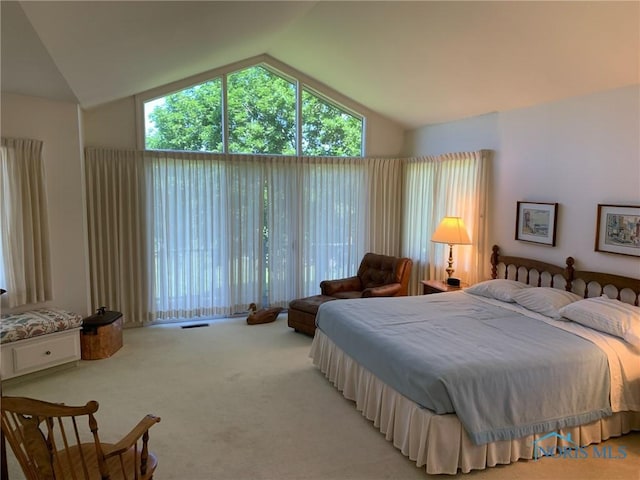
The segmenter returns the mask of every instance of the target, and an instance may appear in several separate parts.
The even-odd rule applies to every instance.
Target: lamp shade
[[[444,243],[452,245],[457,244],[471,244],[471,240],[461,217],[444,217],[441,221],[433,235],[431,241],[438,243]]]

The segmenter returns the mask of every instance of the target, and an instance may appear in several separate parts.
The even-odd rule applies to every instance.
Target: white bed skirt
[[[521,459],[532,459],[534,455],[533,442],[546,434],[532,435],[509,441],[500,441],[482,445],[473,444],[455,414],[436,415],[428,409],[422,408],[385,384],[338,348],[321,330],[316,330],[310,353],[314,363],[346,398],[355,402],[356,408],[380,430],[393,445],[420,467],[426,466],[427,474],[456,474],[459,470],[465,473],[478,469],[515,462]],[[640,412],[621,412],[595,422],[571,428],[563,429],[557,432],[566,438],[569,433],[573,441],[581,446],[599,443],[611,437],[619,436],[634,430],[640,430]],[[552,435],[541,443],[547,452],[553,446],[566,447],[572,446]]]

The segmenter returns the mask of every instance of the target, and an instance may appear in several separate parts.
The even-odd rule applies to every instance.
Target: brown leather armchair
[[[356,276],[333,280],[325,280],[320,283],[322,295],[343,299],[354,298],[401,296],[406,296],[408,292],[408,284],[413,261],[409,258],[403,258],[372,253],[367,253],[363,258]]]

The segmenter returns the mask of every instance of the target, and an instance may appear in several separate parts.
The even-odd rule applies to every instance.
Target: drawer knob
[[[47,355],[51,355],[51,351],[49,350],[48,350],[44,353]]]

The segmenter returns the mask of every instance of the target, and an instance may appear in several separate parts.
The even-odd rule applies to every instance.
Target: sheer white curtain
[[[263,165],[254,157],[220,157],[209,155],[172,152],[146,152],[151,164],[149,198],[149,225],[152,241],[152,318],[156,320],[205,316],[226,315],[246,310],[251,302],[260,303],[264,278],[262,255],[264,248],[264,178]]]
[[[138,152],[88,148],[86,153],[91,265],[92,302],[107,305],[127,313],[131,322],[159,321],[202,316],[228,315],[246,311],[250,303],[286,306],[291,299],[318,293],[320,280],[350,275],[356,271],[365,249],[365,221],[371,213],[367,200],[366,163],[357,158],[275,157],[244,155],[218,155],[178,152]]]
[[[397,255],[401,253],[402,223],[408,221],[420,232],[424,231],[415,220],[432,201],[432,187],[424,191],[423,199],[414,201],[412,213],[403,218],[403,161],[399,159],[378,159],[205,154],[201,153],[148,151],[140,152],[87,149],[87,182],[89,198],[92,297],[94,302],[128,310],[135,321],[164,321],[202,316],[228,315],[246,311],[250,304],[287,306],[289,300],[319,293],[320,280],[344,277],[355,274],[363,255],[368,251]],[[409,178],[419,186],[423,173],[417,172]],[[406,253],[414,259],[420,257],[407,248]]]
[[[320,280],[340,278],[355,274],[364,253],[366,234],[364,227],[368,211],[366,199],[365,168],[361,159],[343,158],[313,158],[305,157],[300,160],[302,167],[302,194],[300,198],[301,210],[298,220],[297,233],[299,241],[299,254],[302,261],[301,270],[303,276],[298,287],[301,297],[319,293]]]
[[[43,143],[39,140],[2,138],[0,152],[0,223],[2,227],[0,237],[2,256],[0,260],[3,264],[2,274],[6,283],[0,286],[8,291],[4,298],[10,307],[43,302],[52,299],[52,287],[50,265],[49,243],[44,164],[42,158]]]
[[[431,278],[443,279],[447,276],[445,271],[448,255],[448,245],[431,243],[430,238],[443,216],[458,216],[463,218],[473,245],[464,246],[460,245],[454,246],[455,276],[468,283],[473,283],[481,279],[488,259],[488,247],[486,221],[488,198],[488,172],[491,152],[487,150],[474,152],[462,152],[407,160],[404,178],[405,188],[404,194],[405,200],[403,238],[403,252],[414,259],[414,269],[410,286],[410,293],[419,293],[419,280]]]
[[[365,199],[365,167],[361,160],[353,159],[214,155],[161,152],[146,152],[153,166],[149,203],[151,212],[150,229],[154,238],[153,319],[167,319],[231,314],[246,311],[250,303],[286,306],[291,299],[318,293],[320,280],[355,273],[364,251],[364,219],[368,211]]]
[[[366,203],[365,166],[361,159],[313,157],[275,157],[266,162],[267,180],[268,263],[268,300],[270,304],[285,306],[291,299],[318,294],[320,281],[354,274],[364,253],[366,234],[363,227],[368,211]]]
[[[303,282],[305,275],[300,266],[304,264],[304,259],[300,250],[299,227],[304,210],[300,199],[303,195],[304,189],[302,162],[288,157],[271,157],[265,160],[265,168],[267,189],[265,199],[265,206],[267,222],[266,231],[268,245],[265,257],[268,282],[268,291],[265,284],[265,293],[264,304],[285,307],[290,300],[302,296],[302,292],[306,291]]]

